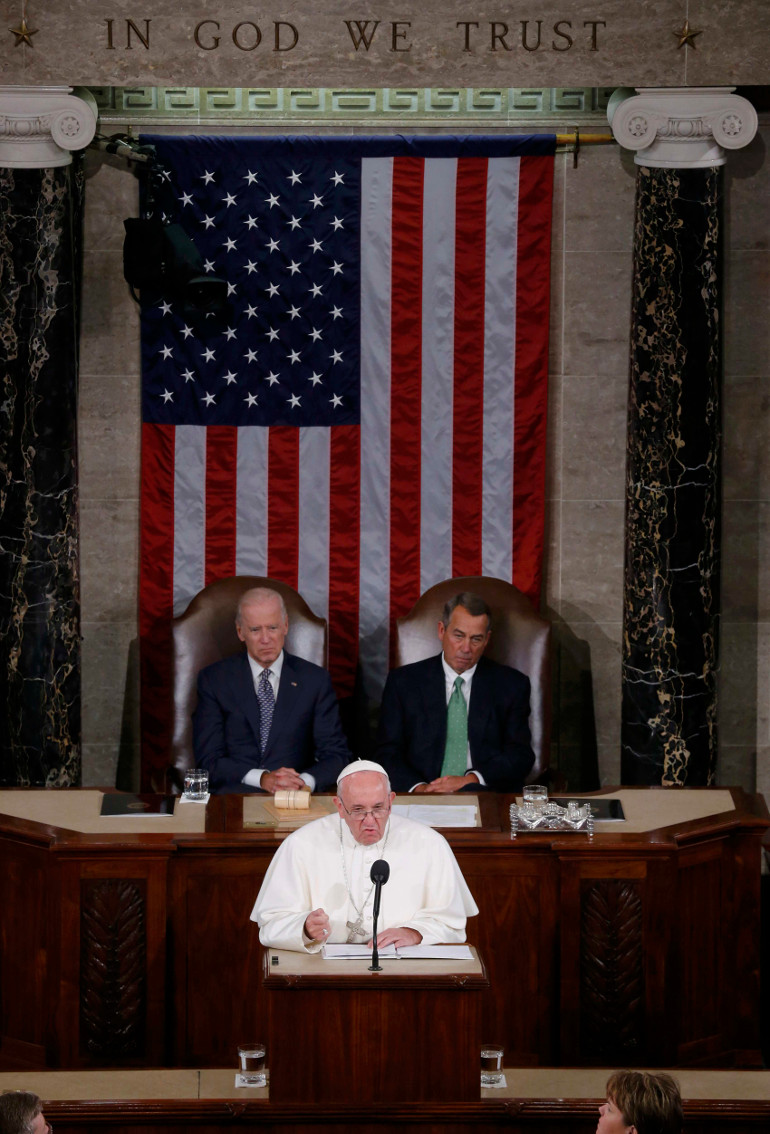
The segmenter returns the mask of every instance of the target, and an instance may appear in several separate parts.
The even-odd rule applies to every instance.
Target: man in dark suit
[[[482,657],[490,637],[491,611],[481,597],[465,591],[447,602],[437,629],[443,652],[434,657],[392,670],[387,679],[381,707],[377,759],[386,768],[395,791],[445,793],[482,788],[507,792],[519,791],[534,761],[529,732],[530,684],[528,677],[514,669]]]
[[[196,765],[209,771],[212,792],[246,792],[259,789],[272,793],[278,790],[325,789],[334,786],[339,773],[352,757],[341,728],[337,703],[327,670],[284,651],[283,647],[289,623],[283,599],[276,591],[257,587],[243,594],[236,617],[236,630],[247,651],[208,666],[198,675],[198,702],[193,717],[193,741]]]

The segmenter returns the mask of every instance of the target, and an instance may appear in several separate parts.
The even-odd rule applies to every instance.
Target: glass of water
[[[548,800],[548,790],[545,785],[537,784],[527,784],[523,786],[522,795],[524,804],[530,803],[536,807],[540,807],[546,804]]]
[[[189,769],[185,772],[184,783],[184,798],[191,801],[201,801],[205,799],[209,791],[209,775],[207,770],[195,768],[196,769]]]
[[[490,1044],[481,1046],[481,1086],[497,1086],[503,1081],[503,1057],[504,1051],[501,1046]]]
[[[238,1045],[238,1051],[241,1083],[246,1086],[253,1086],[264,1087],[266,1083],[266,1044],[261,1042],[254,1042]]]

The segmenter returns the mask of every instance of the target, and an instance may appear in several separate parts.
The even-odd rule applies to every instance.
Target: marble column
[[[637,172],[628,413],[622,686],[621,777],[623,784],[708,785],[715,781],[717,753],[717,677],[720,562],[721,451],[721,167],[726,161],[725,151],[749,144],[757,128],[753,106],[727,89],[666,89],[615,92],[607,112],[619,144],[636,151]]]
[[[96,118],[90,106],[64,89],[0,88],[0,414],[0,676],[0,786],[71,786],[80,781],[80,679],[76,433],[77,360],[77,308],[83,183],[77,166],[72,164],[72,150],[87,145],[94,133]]]

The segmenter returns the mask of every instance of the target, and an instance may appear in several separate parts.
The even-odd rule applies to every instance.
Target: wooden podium
[[[551,832],[510,838],[509,796],[479,795],[479,827],[445,831],[481,914],[468,920],[467,934],[483,958],[491,988],[482,992],[482,1042],[501,1042],[511,1067],[760,1067],[760,852],[770,824],[765,800],[736,788],[670,789],[625,788],[598,794],[622,800],[627,823],[597,823],[594,838]],[[214,795],[206,806],[179,803],[173,818],[101,818],[101,792],[94,790],[0,790],[0,1068],[188,1067],[232,1068],[239,1041],[268,1038],[260,979],[259,930],[248,917],[273,855],[285,836],[254,796]]]
[[[473,961],[383,959],[383,972],[371,973],[366,960],[326,961],[320,956],[263,948],[260,967],[262,1000],[267,1016],[270,1102],[386,1103],[395,1101],[472,1101],[480,1098],[480,1066],[482,995],[490,987],[485,968],[475,949]]]

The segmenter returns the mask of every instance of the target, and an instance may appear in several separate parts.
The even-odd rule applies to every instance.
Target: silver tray
[[[572,800],[567,807],[563,807],[553,801],[549,801],[543,804],[511,804],[510,809],[511,835],[513,839],[520,834],[566,833],[594,835],[594,816],[589,801],[582,805]]]

